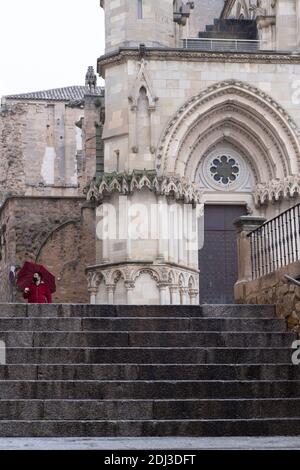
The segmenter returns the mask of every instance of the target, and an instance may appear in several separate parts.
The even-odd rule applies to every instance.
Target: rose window
[[[239,164],[237,163],[235,159],[231,157],[226,155],[222,155],[222,156],[215,158],[211,164],[210,168],[210,172],[212,177],[214,181],[220,184],[227,186],[235,182],[239,176],[240,172]]]

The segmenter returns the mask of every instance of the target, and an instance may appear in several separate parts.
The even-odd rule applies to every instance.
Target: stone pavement
[[[191,449],[196,450],[300,450],[300,437],[227,437],[205,438],[103,438],[0,438],[0,450],[187,450]]]

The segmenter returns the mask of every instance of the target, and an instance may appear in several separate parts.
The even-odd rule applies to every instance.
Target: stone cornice
[[[193,184],[182,178],[175,176],[158,176],[156,171],[146,171],[140,172],[135,171],[132,173],[106,173],[100,178],[93,179],[85,189],[85,193],[88,201],[92,201],[100,205],[107,196],[108,198],[111,194],[118,193],[122,195],[129,195],[146,188],[150,191],[161,196],[171,197],[189,204],[201,204],[203,193]]]
[[[300,53],[295,53],[272,51],[259,51],[254,53],[238,52],[228,52],[206,51],[191,50],[182,48],[146,48],[145,57],[146,60],[165,60],[184,61],[188,60],[202,62],[220,62],[243,63],[275,63],[300,64]],[[101,56],[98,60],[98,73],[104,77],[106,67],[122,63],[128,60],[135,60],[140,61],[139,48],[119,48],[116,52]]]

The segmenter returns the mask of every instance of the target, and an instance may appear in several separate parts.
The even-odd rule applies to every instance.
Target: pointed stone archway
[[[177,174],[194,181],[201,157],[206,154],[213,145],[222,140],[234,142],[241,150],[248,160],[255,174],[256,184],[262,184],[274,179],[282,180],[290,175],[297,175],[300,171],[300,132],[292,118],[279,104],[263,91],[245,82],[229,80],[214,85],[202,91],[197,95],[188,100],[171,119],[161,137],[156,158],[156,170],[162,174]]]

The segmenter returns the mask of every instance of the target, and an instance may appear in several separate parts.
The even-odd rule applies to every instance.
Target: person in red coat
[[[39,304],[52,303],[51,291],[47,285],[43,282],[42,277],[40,273],[34,273],[32,282],[29,286],[24,289],[23,297],[28,300],[28,303],[37,303]]]

